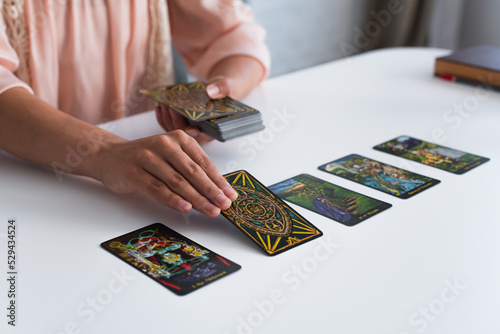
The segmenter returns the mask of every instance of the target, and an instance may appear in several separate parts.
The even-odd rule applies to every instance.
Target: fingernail
[[[207,87],[207,94],[211,97],[217,96],[220,92],[220,90],[218,86],[216,85],[210,85],[208,86]]]
[[[226,208],[230,206],[232,202],[230,199],[223,194],[218,194],[216,198],[217,202],[224,208]]]
[[[209,202],[207,202],[204,206],[205,210],[206,210],[214,214],[219,214],[220,210],[220,209],[211,203]]]
[[[223,190],[223,191],[226,196],[233,201],[237,199],[238,195],[236,191],[231,187],[228,187]]]
[[[181,211],[186,212],[191,210],[192,206],[189,202],[186,201],[181,199],[178,203],[178,206]]]
[[[200,131],[196,129],[190,128],[191,129],[187,129],[186,132],[188,134],[192,137],[195,138],[198,136]]]

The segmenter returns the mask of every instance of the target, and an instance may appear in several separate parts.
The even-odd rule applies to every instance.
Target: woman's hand
[[[246,56],[232,56],[224,59],[215,65],[210,72],[206,91],[209,97],[213,99],[220,99],[228,96],[238,100],[247,95],[263,78],[265,71],[260,62],[253,58]],[[156,107],[156,116],[159,123],[166,131],[171,131],[179,129],[184,131],[200,143],[205,143],[213,139],[200,131],[197,127],[189,126],[184,118],[175,111],[163,105]]]
[[[118,194],[124,194],[138,191],[154,199],[158,202],[168,207],[181,212],[186,212],[193,208],[207,216],[214,217],[218,215],[220,211],[229,208],[232,202],[237,198],[237,194],[219,172],[216,167],[194,139],[181,130],[175,130],[166,134],[130,141],[123,140],[119,142],[103,145],[96,159],[99,172],[97,176],[107,188]]]
[[[155,110],[157,119],[159,124],[168,132],[176,130],[182,130],[197,141],[200,144],[208,142],[213,140],[213,138],[204,133],[201,132],[199,128],[193,126],[189,126],[185,118],[177,112],[175,110],[171,109],[164,105],[158,105]]]
[[[216,167],[194,139],[183,131],[174,130],[166,134],[130,141],[124,139],[108,131],[75,118],[58,110],[22,88],[12,88],[0,94],[0,148],[23,159],[54,168],[60,168],[63,173],[70,173],[91,177],[102,182],[106,187],[118,194],[140,192],[166,206],[181,212],[187,212],[193,208],[210,217],[217,216],[221,210],[227,209],[238,195],[219,172]],[[85,152],[80,154],[78,162],[68,163],[68,150],[77,151],[79,147],[85,147]],[[94,138],[90,140],[89,133]]]

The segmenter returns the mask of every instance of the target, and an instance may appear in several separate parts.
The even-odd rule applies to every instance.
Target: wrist
[[[113,151],[113,146],[118,143],[127,142],[125,139],[111,133],[98,127],[93,127],[83,131],[84,137],[79,145],[82,147],[88,146],[88,152],[85,157],[82,158],[81,170],[75,171],[79,174],[90,177],[102,182],[105,174],[106,166]],[[85,154],[84,148],[76,151],[77,154]]]

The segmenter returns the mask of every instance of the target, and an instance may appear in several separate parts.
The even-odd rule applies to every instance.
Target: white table
[[[402,48],[376,51],[268,80],[244,101],[263,112],[267,129],[263,132],[224,143],[212,142],[204,147],[223,173],[245,168],[267,186],[304,172],[366,195],[391,203],[393,207],[353,227],[348,227],[296,206],[296,210],[324,232],[324,236],[274,257],[268,257],[223,217],[207,218],[196,213],[182,215],[139,195],[114,195],[93,180],[66,175],[60,183],[52,170],[21,161],[4,153],[0,154],[1,267],[7,276],[7,220],[14,217],[17,225],[17,272],[16,327],[7,326],[7,279],[0,284],[1,333],[18,333],[228,333],[496,333],[500,332],[500,244],[499,193],[500,93],[479,91],[474,87],[440,80],[432,76],[434,57],[446,54],[447,50]],[[241,270],[184,297],[179,297],[102,249],[99,243],[155,222],[161,222],[243,266]],[[408,200],[403,200],[318,170],[316,166],[351,153],[356,153],[439,179],[442,183]],[[489,162],[463,175],[457,175],[373,150],[372,146],[404,134],[491,158]],[[152,112],[104,125],[114,132],[130,139],[161,133]]]

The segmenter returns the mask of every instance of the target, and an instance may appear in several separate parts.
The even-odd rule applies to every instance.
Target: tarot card
[[[262,130],[265,128],[263,123],[261,114],[256,110],[252,111],[244,112],[207,120],[199,122],[197,121],[188,120],[189,125],[195,126],[199,128],[208,135],[222,142],[231,139]]]
[[[409,198],[441,182],[435,179],[414,173],[386,164],[355,154],[352,154],[328,163],[318,167],[319,169],[378,190],[395,196],[404,199]]]
[[[226,276],[240,269],[241,266],[209,250],[160,223],[156,223],[102,243],[101,246],[108,251],[150,277],[178,295],[184,295]]]
[[[323,235],[323,233],[270,191],[261,183],[246,171],[241,170],[224,175],[226,179],[238,193],[238,199],[234,201],[229,209],[222,211],[223,216],[232,223],[269,255],[275,255]]]
[[[375,146],[374,149],[391,154],[434,167],[456,174],[462,174],[490,160],[489,158],[478,156],[435,144],[427,142],[407,136],[401,136],[387,142]]]
[[[353,226],[391,207],[393,205],[378,200],[352,191],[330,183],[307,174],[301,174],[268,187],[268,188],[281,198],[348,226]]]
[[[209,119],[219,118],[226,116],[233,116],[238,114],[253,113],[258,111],[240,102],[229,97],[213,100],[206,93],[206,84],[203,82],[193,82],[195,83],[181,84],[148,90],[140,90],[141,93],[159,102],[168,106],[190,120],[197,122]]]

